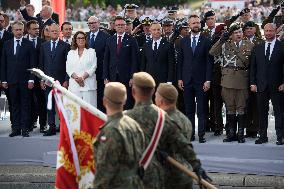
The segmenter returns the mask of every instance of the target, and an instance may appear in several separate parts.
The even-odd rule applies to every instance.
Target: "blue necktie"
[[[53,41],[52,44],[53,44],[52,48],[52,52],[51,53],[53,58],[55,54],[56,45],[56,41]]]
[[[92,33],[89,43],[89,47],[94,48],[95,44],[95,39],[94,41],[95,37],[95,35],[96,34]]]
[[[36,48],[35,39],[32,39],[33,46]]]
[[[20,49],[20,40],[15,40],[17,41],[16,52],[16,56],[18,56]]]
[[[196,43],[196,37],[194,35],[192,43],[192,47],[193,55],[195,53]]]

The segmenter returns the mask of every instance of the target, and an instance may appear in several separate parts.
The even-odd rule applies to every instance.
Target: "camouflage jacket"
[[[161,150],[170,153],[168,150],[170,146],[176,150],[176,152],[180,153],[188,162],[192,164],[193,167],[200,165],[200,161],[197,159],[190,142],[182,135],[181,131],[181,127],[175,122],[166,114],[165,124],[161,136],[158,146],[158,150]],[[146,142],[146,147],[148,146],[154,131],[158,117],[158,107],[154,105],[151,101],[147,101],[149,102],[137,103],[132,110],[125,111],[125,114],[129,116],[139,123],[144,133]],[[157,160],[157,156],[154,156],[148,168],[145,173],[145,176],[143,180],[145,188],[158,189],[163,189],[164,177],[164,171],[160,164]]]
[[[143,189],[143,183],[137,173],[139,164],[139,160],[145,148],[145,140],[143,132],[137,122],[121,113],[118,113],[111,116],[108,116],[108,120],[102,127],[100,131],[94,144],[94,148],[95,168],[96,170],[94,182],[94,189]]]
[[[166,176],[166,180],[165,184],[167,189],[177,188],[182,189],[188,189],[192,188],[192,179],[173,166],[168,164],[166,164],[166,170],[165,168]],[[192,131],[192,126],[190,120],[182,113],[177,109],[175,108],[166,111],[171,119],[175,121],[180,127],[181,128],[181,132],[186,139],[190,142]],[[170,157],[171,156],[179,162],[181,163],[189,169],[192,170],[192,168],[190,164],[183,158],[181,154],[177,153],[175,147],[176,144],[172,144],[168,149]]]

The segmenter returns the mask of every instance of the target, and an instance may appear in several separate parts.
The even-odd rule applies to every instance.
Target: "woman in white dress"
[[[97,62],[96,53],[94,49],[88,48],[87,43],[87,36],[83,31],[79,31],[75,33],[75,34],[72,40],[71,49],[69,52],[67,57],[66,68],[67,73],[70,77],[69,82],[69,86],[68,90],[70,91],[84,100],[97,108],[97,85],[95,71],[97,66]]]

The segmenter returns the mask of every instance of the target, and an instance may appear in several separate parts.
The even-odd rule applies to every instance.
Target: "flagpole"
[[[77,103],[82,107],[91,113],[98,117],[104,121],[108,120],[107,119],[107,116],[102,112],[95,107],[88,103],[83,100],[69,91],[65,88],[60,85],[60,83],[55,82],[54,78],[51,77],[44,74],[40,69],[33,68],[27,70],[31,72],[31,73],[35,75],[44,81],[45,81],[45,84],[49,86],[57,89],[65,96],[71,100]]]

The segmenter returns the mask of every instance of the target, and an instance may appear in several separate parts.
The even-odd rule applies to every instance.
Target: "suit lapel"
[[[203,35],[200,35],[196,45],[194,55],[195,55],[197,51],[198,53],[199,48],[200,50],[201,42],[203,41],[201,41],[203,37],[201,36]]]
[[[55,58],[56,57],[61,44],[61,40],[59,40],[56,46],[53,58],[54,60]]]
[[[279,45],[279,41],[277,40],[276,40],[273,50],[270,56],[270,62],[274,62],[273,61],[275,57],[278,53],[275,52],[278,50]]]
[[[99,31],[95,39],[95,44],[94,42],[95,46],[96,50],[97,49],[100,43],[101,36],[100,38],[101,34],[101,31]]]
[[[157,54],[159,57],[159,55],[165,44],[165,40],[167,39],[163,38],[162,39],[159,45]]]

